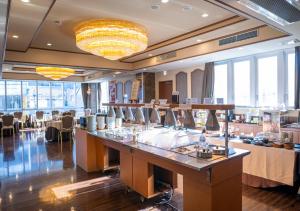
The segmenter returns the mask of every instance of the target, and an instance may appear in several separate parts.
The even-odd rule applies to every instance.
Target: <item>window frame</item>
[[[235,106],[242,108],[261,108],[258,104],[258,59],[263,58],[271,57],[273,56],[277,56],[277,99],[278,105],[274,105],[275,107],[284,104],[286,108],[293,108],[293,106],[288,105],[288,55],[296,52],[294,48],[289,48],[287,49],[283,49],[270,52],[263,53],[251,55],[225,60],[215,62],[215,65],[227,64],[227,103],[235,103],[234,82],[234,63],[247,60],[250,60],[250,105],[246,106]]]

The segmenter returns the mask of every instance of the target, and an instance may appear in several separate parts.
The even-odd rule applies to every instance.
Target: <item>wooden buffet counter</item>
[[[110,157],[109,149],[113,149],[119,152],[120,178],[123,183],[146,198],[152,197],[158,194],[155,184],[156,180],[162,181],[176,187],[177,185],[177,174],[183,175],[183,210],[242,210],[242,165],[243,157],[250,153],[249,151],[236,149],[236,153],[228,157],[219,157],[215,159],[200,159],[142,143],[135,143],[118,138],[99,130],[98,132],[86,133],[86,140],[89,149],[85,151],[90,160],[93,160],[97,163],[92,163],[94,170],[104,170],[110,167],[109,161]],[[167,136],[161,136],[160,142],[164,142]]]

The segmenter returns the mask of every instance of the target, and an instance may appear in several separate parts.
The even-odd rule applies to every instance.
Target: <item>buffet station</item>
[[[234,105],[211,105],[201,104],[185,106],[174,104],[164,105],[148,104],[104,104],[110,107],[105,117],[103,115],[86,117],[86,122],[76,129],[76,145],[77,165],[89,172],[96,171],[104,171],[118,166],[120,170],[120,179],[128,188],[140,194],[142,201],[162,194],[166,188],[171,198],[173,191],[177,186],[177,178],[178,174],[182,175],[183,185],[183,210],[242,210],[242,183],[243,157],[249,154],[249,150],[228,147],[228,121],[225,125],[225,136],[222,141],[213,136],[207,136],[200,130],[193,129],[194,123],[187,119],[183,121],[183,127],[176,127],[174,111],[184,110],[186,119],[194,109],[206,109],[213,115],[216,110],[229,110],[234,109]],[[166,110],[164,127],[160,125],[160,117],[157,110]],[[218,139],[219,144],[209,144],[210,139]],[[214,123],[216,118],[212,117],[208,125]],[[135,108],[135,115],[133,115],[131,108]],[[119,119],[126,119],[121,125]],[[125,107],[125,116],[121,109]],[[105,118],[105,129],[103,122]]]

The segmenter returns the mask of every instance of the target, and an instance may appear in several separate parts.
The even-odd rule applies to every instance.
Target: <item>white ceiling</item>
[[[136,22],[146,27],[149,35],[149,46],[165,40],[222,20],[236,15],[215,6],[202,0],[171,0],[166,4],[161,3],[160,0],[64,0],[56,0],[45,20],[33,41],[31,47],[52,49],[64,51],[81,52],[75,44],[73,28],[80,22],[85,20],[97,18],[117,18]],[[34,32],[41,21],[52,1],[50,0],[31,0],[31,3],[24,3],[19,0],[12,0],[12,7],[10,17],[9,34],[20,34],[19,40],[13,39],[9,36],[7,44],[9,49],[18,50],[24,50],[29,44]],[[151,5],[159,5],[160,9],[155,10],[151,9]],[[206,19],[200,16],[205,12],[209,15]],[[183,10],[184,7],[193,8],[187,12]],[[51,47],[47,46],[47,43],[52,43]]]

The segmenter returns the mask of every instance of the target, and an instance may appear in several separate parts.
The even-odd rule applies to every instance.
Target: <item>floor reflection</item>
[[[56,171],[61,170],[67,168],[73,168],[75,159],[75,145],[67,141],[63,143],[63,151],[61,152],[60,145],[56,142],[48,142],[45,138],[44,132],[26,131],[28,132],[21,132],[13,137],[5,137],[1,139],[0,154],[0,180],[7,178],[15,177],[17,180],[19,176],[27,175],[31,175],[48,173],[51,171]]]

